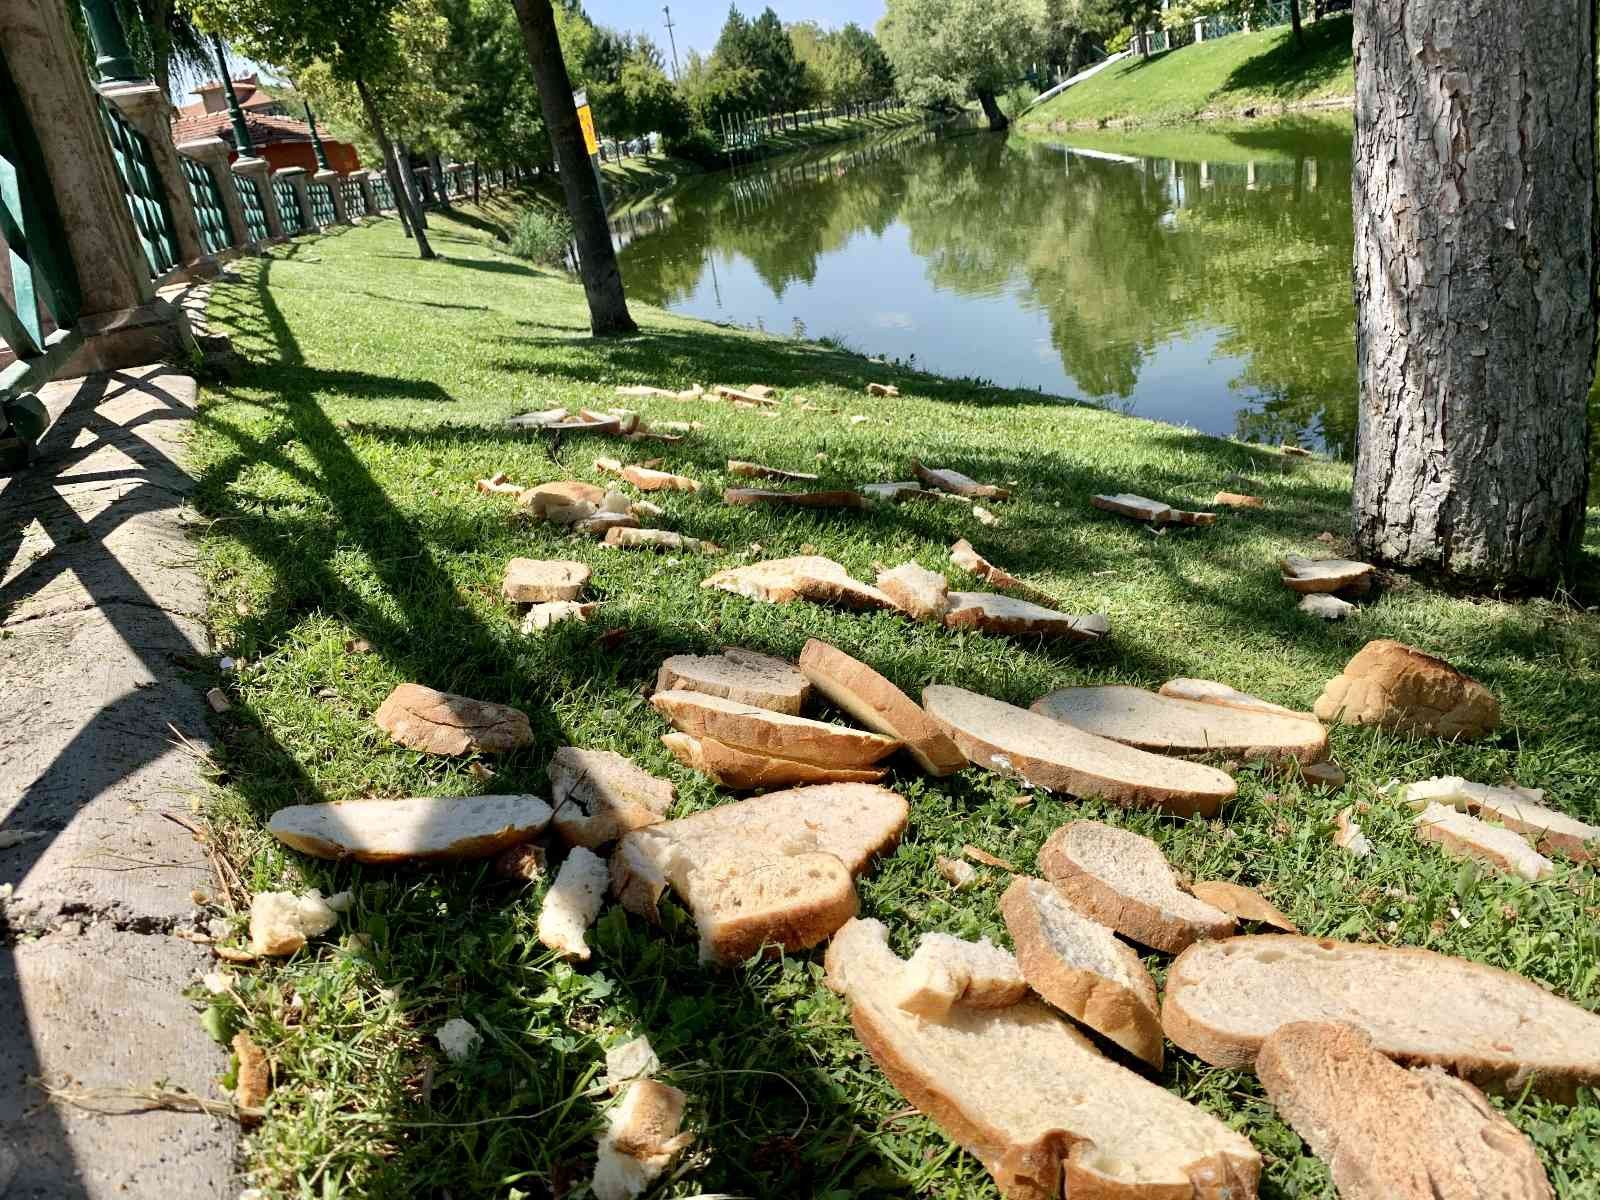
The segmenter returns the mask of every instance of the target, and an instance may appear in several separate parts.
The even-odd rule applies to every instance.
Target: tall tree
[[[551,0],[514,0],[533,74],[538,87],[545,124],[553,144],[569,215],[573,224],[593,334],[599,336],[636,332],[637,328],[629,313],[599,184],[592,171],[573,100],[570,77],[563,56]]]
[[[1358,0],[1355,6],[1356,154],[1353,180],[1359,410],[1353,522],[1357,544],[1373,560],[1434,570],[1481,584],[1540,584],[1554,580],[1580,543],[1588,481],[1585,410],[1596,354],[1595,7],[1548,0],[1463,4],[1456,0],[1411,0],[1401,22],[1384,0]]]
[[[983,108],[991,130],[1003,130],[1009,124],[997,101],[997,95],[1020,78],[1046,28],[1045,0],[890,0],[877,35],[893,67],[902,93],[915,102],[925,104],[956,104],[974,96]]]
[[[370,128],[382,152],[397,203],[411,205],[409,223],[422,259],[435,258],[418,214],[401,179],[382,111],[381,95],[384,85],[404,76],[406,67],[394,21],[405,0],[182,0],[199,27],[222,35],[251,58],[300,70],[322,61],[333,78],[356,88]]]

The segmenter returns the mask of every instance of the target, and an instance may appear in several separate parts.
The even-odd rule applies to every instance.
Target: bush
[[[719,140],[704,126],[694,128],[684,136],[666,139],[662,145],[668,155],[687,160],[706,170],[714,170],[726,165],[725,154]]]
[[[549,266],[564,266],[567,262],[568,248],[573,238],[573,230],[567,216],[541,207],[531,207],[522,212],[509,240],[509,252],[514,256]]]
[[[1108,55],[1119,53],[1128,48],[1133,38],[1133,28],[1129,26],[1124,26],[1105,42],[1105,49]]]

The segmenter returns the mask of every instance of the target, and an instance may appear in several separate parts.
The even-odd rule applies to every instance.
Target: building
[[[232,81],[256,154],[268,161],[274,170],[299,166],[311,173],[318,169],[309,127],[304,121],[288,114],[282,101],[262,89],[258,74],[252,73]],[[176,143],[204,137],[219,137],[233,147],[234,138],[225,89],[220,80],[203,83],[191,93],[200,98],[175,110],[172,133]],[[359,155],[351,144],[333,139],[319,127],[319,132],[331,168],[345,174],[360,169]]]

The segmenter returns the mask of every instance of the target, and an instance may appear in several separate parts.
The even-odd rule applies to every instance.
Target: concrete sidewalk
[[[208,951],[170,935],[195,909],[189,892],[213,887],[206,855],[189,830],[203,785],[198,762],[177,737],[208,745],[204,698],[181,674],[207,652],[202,590],[182,512],[192,481],[181,467],[181,442],[196,407],[195,380],[154,366],[52,385],[44,397],[54,418],[35,468],[0,480],[0,891],[14,889],[0,904],[0,1197],[205,1199],[235,1195],[233,1122],[167,1111],[110,1117],[47,1101],[30,1076],[70,1089],[147,1089],[158,1082],[216,1098],[228,1056],[203,1033],[196,1007],[181,994],[212,962]]]

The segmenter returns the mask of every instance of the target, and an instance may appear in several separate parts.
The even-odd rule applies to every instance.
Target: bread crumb
[[[606,1074],[604,1078],[605,1085],[614,1092],[637,1080],[652,1077],[660,1070],[660,1063],[647,1037],[643,1035],[606,1051]]]
[[[337,923],[337,915],[324,900],[318,890],[313,889],[301,897],[285,892],[257,893],[252,899],[250,915],[250,950],[256,956],[286,956],[294,953],[306,945],[308,939],[325,933]]]
[[[606,861],[584,847],[577,847],[567,856],[545,898],[538,922],[538,937],[542,944],[569,957],[587,961],[591,954],[583,934],[598,915],[610,879]]]
[[[978,872],[970,863],[945,856],[939,856],[936,861],[937,870],[941,877],[958,890],[966,890],[974,885],[978,879]]]
[[[476,1050],[482,1040],[481,1034],[470,1021],[458,1017],[446,1022],[435,1034],[436,1039],[447,1057],[453,1062],[459,1062],[471,1056]]]

